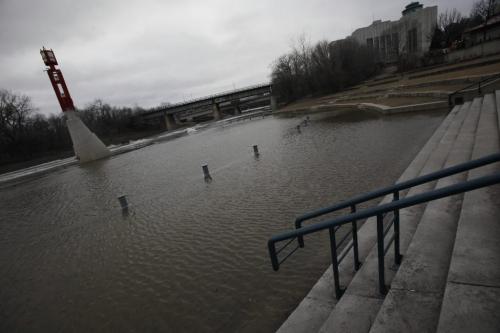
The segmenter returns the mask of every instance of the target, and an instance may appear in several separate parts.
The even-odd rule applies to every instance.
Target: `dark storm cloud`
[[[30,96],[43,113],[57,112],[59,108],[45,73],[38,51],[41,46],[54,48],[76,104],[81,107],[98,97],[114,105],[137,105],[148,107],[169,101],[174,102],[194,97],[267,81],[272,61],[287,50],[293,38],[304,33],[312,42],[322,39],[334,40],[350,34],[356,28],[370,24],[373,19],[399,19],[402,8],[410,1],[383,1],[367,0],[353,1],[309,0],[198,1],[192,0],[175,1],[145,0],[136,1],[18,0],[0,0],[0,87]],[[454,7],[467,14],[472,4],[470,0],[422,1],[426,5],[439,5],[440,11]]]

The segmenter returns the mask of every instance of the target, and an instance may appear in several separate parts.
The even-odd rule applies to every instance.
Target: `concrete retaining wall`
[[[489,55],[500,53],[500,40],[495,40],[487,42],[468,48],[454,51],[446,55],[445,56],[445,62],[450,63],[462,61],[464,60],[476,58]]]
[[[438,101],[436,102],[432,102],[409,105],[391,107],[372,103],[361,103],[358,105],[358,109],[375,111],[384,114],[393,114],[410,112],[414,112],[436,110],[448,108],[448,104],[447,101]]]

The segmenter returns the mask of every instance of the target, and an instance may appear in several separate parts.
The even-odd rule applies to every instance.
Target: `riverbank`
[[[187,135],[212,126],[225,125],[236,122],[269,116],[271,113],[267,110],[252,112],[238,116],[228,118],[211,123],[199,124],[192,127],[187,127],[171,131],[165,132],[152,136],[132,141],[126,144],[120,145],[112,145],[108,146],[111,152],[111,156],[115,156],[121,154],[146,147],[153,144],[175,139],[182,136]],[[0,174],[0,185],[14,183],[42,175],[71,166],[79,164],[79,161],[73,156],[63,158],[56,158],[46,162],[37,164],[26,162],[29,166],[23,167],[27,164],[19,163],[17,168],[12,171],[6,172]],[[72,155],[72,153],[66,153]]]
[[[55,162],[59,160],[68,159],[75,155],[71,148],[70,150],[56,151],[50,151],[43,153],[34,154],[28,159],[23,160],[19,158],[9,162],[4,160],[0,166],[0,175],[24,169],[33,167],[47,163]],[[111,137],[105,137],[101,138],[104,143],[109,146],[114,147],[121,145],[126,145],[132,142],[156,136],[162,132],[158,130],[146,130],[144,131],[133,131],[117,134]]]
[[[282,116],[293,115],[297,115],[326,112],[331,112],[339,115],[345,113],[357,110],[364,111],[372,111],[383,115],[413,112],[431,111],[440,110],[445,110],[449,107],[447,101],[432,101],[418,104],[405,104],[398,106],[391,106],[373,103],[331,103],[315,104],[310,106],[298,107],[291,109],[277,111],[273,114]]]
[[[17,169],[13,171],[0,174],[0,185],[4,185],[14,183],[35,177],[36,177],[58,170],[75,165],[79,164],[79,161],[73,156],[65,158],[52,160],[48,162],[33,165],[29,167]],[[114,156],[142,148],[155,143],[179,137],[188,133],[188,129],[183,129],[171,132],[170,132],[139,140],[136,140],[124,145],[114,146],[108,146],[111,152],[111,156]]]
[[[431,110],[447,106],[448,95],[473,83],[500,74],[500,55],[496,55],[472,60],[449,65],[434,66],[428,69],[424,68],[401,73],[386,73],[358,85],[337,93],[313,98],[306,98],[281,107],[277,113],[300,113],[330,111],[341,111],[347,108],[354,109],[369,109],[387,114],[392,113],[406,112],[410,110]],[[500,83],[496,83],[497,87],[500,87]]]

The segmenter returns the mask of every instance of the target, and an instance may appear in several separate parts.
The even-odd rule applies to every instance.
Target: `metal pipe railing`
[[[342,209],[350,207],[352,213],[356,213],[356,205],[389,194],[393,193],[393,201],[399,201],[399,192],[428,182],[436,180],[479,167],[500,161],[500,153],[498,153],[450,167],[406,181],[381,189],[364,194],[343,202],[305,214],[297,218],[295,222],[295,228],[300,230],[304,221]],[[400,252],[400,231],[399,210],[393,210],[394,218],[389,224],[384,232],[384,237],[392,226],[394,230],[394,234],[387,246],[388,248],[394,241],[394,246],[395,264],[400,265],[402,260],[402,256]],[[348,250],[353,249],[354,269],[359,270],[361,263],[359,259],[359,250],[357,236],[357,221],[352,221],[351,231],[345,236],[341,243],[335,245],[340,246],[347,236],[352,235],[352,241],[347,247]],[[299,248],[295,247],[283,260],[277,262],[278,266],[291,256]],[[303,236],[299,235],[297,238],[298,247],[304,248],[304,243]],[[337,260],[339,265],[348,253],[344,250],[342,256]],[[293,240],[292,238],[288,243],[279,250],[279,252],[289,245]],[[382,214],[382,220],[389,211]],[[336,294],[340,294],[339,290]]]
[[[334,219],[299,228],[271,237],[267,243],[273,269],[278,270],[283,260],[279,262],[275,244],[282,241],[289,240],[288,244],[295,238],[303,240],[303,236],[328,229],[330,233],[330,249],[332,257],[332,264],[336,295],[339,299],[343,292],[340,288],[338,269],[339,262],[346,256],[345,250],[340,261],[337,257],[337,245],[335,233],[342,225],[353,223],[353,241],[350,247],[354,247],[355,266],[357,270],[360,264],[357,255],[357,230],[354,226],[356,221],[375,216],[377,217],[377,242],[379,266],[379,289],[382,294],[386,293],[384,270],[384,256],[392,242],[394,242],[395,262],[398,266],[402,259],[400,252],[400,227],[399,210],[408,207],[449,196],[500,183],[500,173],[482,177],[437,189],[401,199],[399,197],[399,191],[417,185],[496,162],[500,161],[500,154],[495,154],[448,168],[360,196],[354,198],[348,201],[307,214],[302,215],[310,218],[319,216],[335,210],[351,206],[351,213]],[[393,202],[369,208],[357,212],[354,203],[361,198],[371,198],[393,192]],[[392,222],[394,231],[389,242],[384,247],[384,230],[383,223],[384,215],[392,211],[394,215]],[[299,245],[284,258],[286,259],[300,247],[300,240]],[[323,214],[316,215],[319,211]]]
[[[476,168],[500,161],[500,153],[496,153],[474,160],[453,166],[434,172],[414,178],[410,180],[399,183],[380,189],[354,197],[331,206],[320,209],[310,212],[298,217],[295,221],[295,225],[296,229],[301,228],[304,221],[343,209],[351,207],[351,211],[356,211],[356,205],[390,194],[394,194],[394,200],[399,200],[399,192],[432,181],[436,180]],[[304,247],[303,237],[299,237],[298,240],[300,247]]]
[[[488,84],[494,83],[495,82],[490,82],[486,84],[486,82],[495,80],[500,79],[500,74],[496,74],[484,79],[457,90],[452,93],[448,95],[448,104],[450,108],[451,109],[454,105],[453,101],[453,97],[461,93],[463,93],[471,91],[476,91],[476,89],[469,89],[476,86],[477,84],[477,90],[478,94],[482,94],[482,88]]]

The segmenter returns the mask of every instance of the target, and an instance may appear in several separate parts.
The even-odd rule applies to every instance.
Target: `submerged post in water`
[[[209,172],[208,165],[203,165],[202,168],[204,175],[205,182],[211,182],[212,180],[212,178]]]
[[[259,152],[258,147],[257,145],[253,145],[253,149],[255,157],[259,157],[260,153]]]
[[[126,195],[121,195],[123,196],[118,197],[118,199],[120,203],[122,210],[124,210],[128,208],[128,204],[127,200]]]

